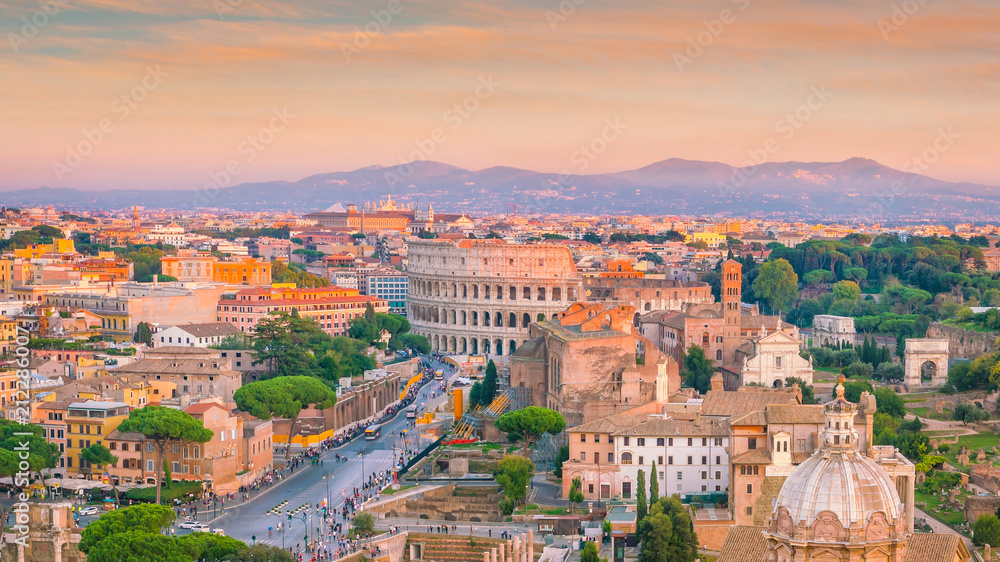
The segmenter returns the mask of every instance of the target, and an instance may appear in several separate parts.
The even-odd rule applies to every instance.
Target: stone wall
[[[974,359],[983,353],[993,353],[1000,350],[995,343],[1000,336],[1000,332],[977,332],[946,325],[938,322],[930,323],[930,325],[926,333],[926,338],[945,339],[949,341],[948,349],[951,358]]]
[[[966,499],[964,507],[964,515],[967,522],[974,522],[980,515],[991,515],[995,513],[1000,505],[1000,496],[971,496]]]
[[[78,548],[81,529],[72,521],[71,505],[68,501],[58,503],[29,503],[29,534],[26,547],[17,544],[12,541],[6,544],[0,552],[0,557],[3,561],[34,562],[82,562],[87,558]]]
[[[502,521],[498,505],[501,495],[496,488],[480,487],[461,489],[455,483],[397,500],[385,502],[369,509],[383,517],[418,517],[422,519],[454,521],[492,522]]]

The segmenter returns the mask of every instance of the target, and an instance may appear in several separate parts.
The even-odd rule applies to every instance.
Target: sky
[[[196,189],[210,182],[294,181],[313,174],[431,159],[474,170],[501,165],[547,172],[600,173],[634,169],[669,158],[718,161],[738,166],[761,161],[838,161],[857,156],[942,179],[1000,185],[1000,8],[996,0],[688,0],[493,0],[307,0],[0,0],[0,190],[53,186],[86,189]]]

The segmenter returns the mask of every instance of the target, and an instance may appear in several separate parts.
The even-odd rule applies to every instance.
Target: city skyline
[[[930,149],[938,153],[924,174],[945,181],[1000,185],[1000,172],[994,164],[998,120],[995,35],[1000,10],[983,2],[849,4],[835,8],[811,2],[759,5],[741,1],[694,4],[572,2],[479,4],[390,1],[356,5],[300,2],[263,6],[240,0],[221,0],[212,4],[94,1],[39,5],[24,3],[1,6],[6,55],[0,63],[9,85],[0,96],[0,103],[12,109],[1,148],[6,156],[1,190],[54,186],[82,189],[198,189],[235,158],[240,165],[231,185],[252,181],[297,180],[314,174],[425,159],[476,170],[502,165],[555,173],[595,174],[634,169],[668,158],[716,161],[739,167],[750,161],[839,161],[861,156],[900,170]],[[943,130],[954,142],[937,146]],[[574,159],[588,145],[594,156]]]

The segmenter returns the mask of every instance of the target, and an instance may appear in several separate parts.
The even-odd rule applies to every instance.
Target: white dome
[[[844,527],[856,527],[864,524],[873,513],[884,512],[887,522],[894,523],[899,521],[903,508],[893,480],[878,464],[856,450],[850,451],[838,451],[822,450],[795,468],[783,484],[776,500],[776,508],[786,507],[794,525],[812,525],[824,511],[833,512]]]

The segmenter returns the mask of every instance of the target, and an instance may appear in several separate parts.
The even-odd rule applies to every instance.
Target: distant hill
[[[516,210],[520,214],[557,213],[605,214],[609,213],[765,216],[809,219],[916,220],[992,220],[1000,217],[1000,187],[946,182],[897,170],[865,158],[853,158],[840,162],[799,162],[765,163],[753,169],[739,169],[723,163],[669,159],[634,170],[605,174],[565,176],[507,167],[471,171],[441,163],[425,161],[390,167],[371,166],[352,171],[318,174],[293,182],[282,181],[246,183],[214,191],[178,189],[154,191],[132,190],[85,191],[48,187],[0,193],[0,202],[7,206],[53,205],[77,209],[120,209],[142,204],[148,208],[311,211],[326,208],[333,204],[374,200],[391,193],[395,200],[423,205],[433,204],[437,210],[478,214]]]

